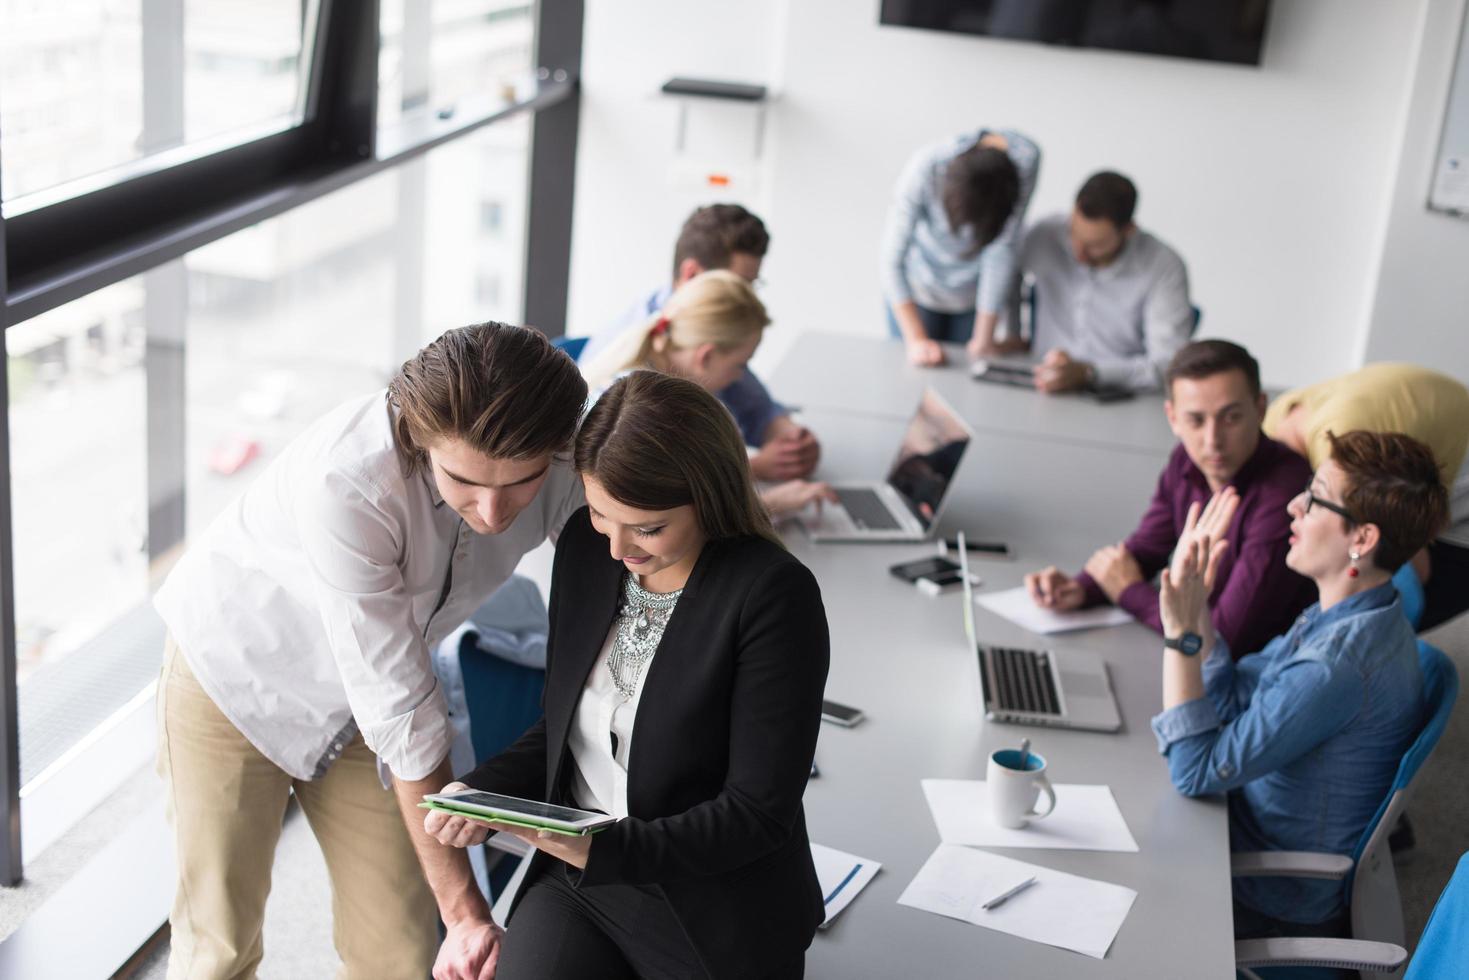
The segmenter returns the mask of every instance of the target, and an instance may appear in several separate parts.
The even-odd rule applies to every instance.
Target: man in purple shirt
[[[1243,347],[1226,341],[1210,340],[1189,343],[1172,359],[1166,377],[1168,423],[1179,440],[1159,479],[1155,494],[1137,529],[1124,542],[1098,549],[1075,578],[1052,566],[1026,576],[1026,585],[1037,604],[1060,611],[1112,601],[1137,619],[1161,633],[1155,576],[1168,564],[1192,504],[1204,505],[1219,490],[1233,485],[1241,500],[1225,536],[1229,545],[1209,600],[1214,625],[1236,656],[1257,651],[1271,638],[1287,630],[1297,615],[1316,598],[1313,583],[1286,567],[1290,517],[1285,507],[1311,480],[1310,464],[1285,446],[1263,435],[1261,426],[1267,402],[1260,388],[1258,363]]]

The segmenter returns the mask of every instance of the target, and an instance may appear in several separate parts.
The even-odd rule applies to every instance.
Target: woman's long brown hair
[[[755,489],[744,442],[728,410],[712,394],[690,381],[645,370],[635,371],[613,383],[587,415],[575,440],[574,461],[577,471],[596,480],[618,502],[637,509],[660,511],[692,504],[701,529],[709,540],[756,535],[783,546]]]

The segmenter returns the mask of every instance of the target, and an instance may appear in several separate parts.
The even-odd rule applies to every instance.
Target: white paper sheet
[[[875,876],[881,867],[880,863],[818,844],[812,842],[810,846],[825,905],[826,916],[820,927],[826,927],[866,886]]]
[[[940,844],[899,898],[899,904],[958,919],[1018,937],[1078,952],[1099,959],[1104,958],[1129,912],[1137,893],[1129,888],[1061,872],[966,847]],[[995,909],[984,911],[980,905],[1033,875],[1038,882]]]
[[[1119,625],[1134,621],[1126,611],[1109,605],[1089,609],[1058,612],[1037,606],[1024,586],[982,594],[975,597],[976,604],[1034,633],[1051,634],[1075,630]]]
[[[942,841],[947,844],[996,847],[1019,847],[1134,852],[1139,850],[1108,785],[1053,784],[1057,800],[1054,812],[1043,818],[1032,818],[1025,828],[1015,829],[1001,828],[990,819],[987,798],[987,783],[981,780],[922,779],[922,787]]]

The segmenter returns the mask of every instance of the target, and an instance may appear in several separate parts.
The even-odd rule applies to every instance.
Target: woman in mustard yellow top
[[[1328,432],[1340,434],[1355,430],[1405,433],[1431,448],[1445,485],[1453,489],[1469,444],[1469,389],[1453,378],[1410,363],[1376,363],[1347,374],[1282,394],[1269,406],[1263,424],[1264,432],[1307,458],[1315,468],[1329,456]],[[1469,542],[1439,539],[1415,556],[1410,565],[1422,587],[1424,608],[1419,628],[1427,630],[1469,607]],[[1407,600],[1412,584],[1401,576],[1395,579]]]

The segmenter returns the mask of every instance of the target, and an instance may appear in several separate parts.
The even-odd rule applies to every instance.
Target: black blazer
[[[578,888],[613,882],[654,885],[662,889],[711,978],[758,978],[787,963],[808,947],[825,912],[811,857],[802,804],[818,732],[829,653],[827,622],[817,582],[803,564],[775,544],[754,536],[709,542],[703,548],[646,673],[628,761],[627,818],[595,835]],[[566,739],[584,687],[617,612],[624,570],[582,508],[570,518],[557,543],[551,594],[547,670],[542,719],[509,748],[462,778],[472,788],[568,804],[572,762]],[[537,862],[555,860],[539,852]]]

